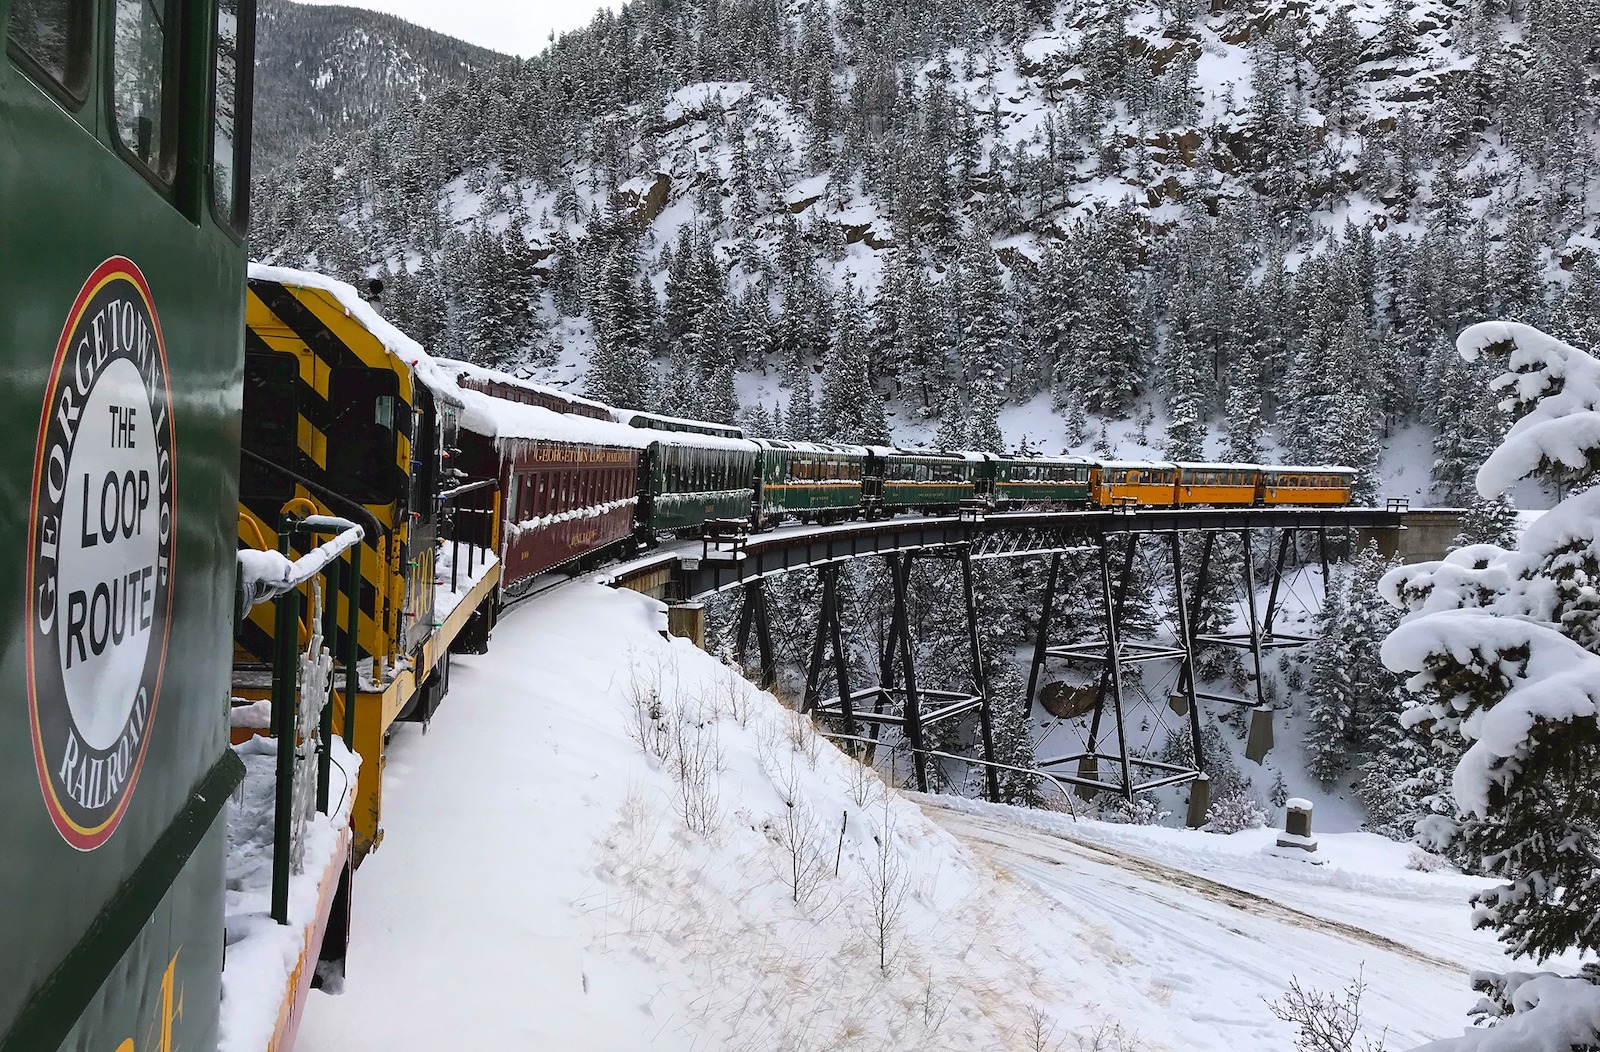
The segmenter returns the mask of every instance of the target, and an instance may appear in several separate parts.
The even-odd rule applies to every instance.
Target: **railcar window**
[[[28,64],[76,102],[81,102],[86,88],[90,49],[89,33],[91,0],[13,0],[7,30],[9,50],[24,57]]]
[[[176,67],[176,0],[116,0],[114,18],[114,48],[111,91],[116,130],[124,148],[152,175],[162,183],[171,183],[177,164],[175,106],[178,97]]]
[[[239,62],[237,56],[254,52],[255,0],[219,0],[216,10],[216,30],[217,50],[214,78],[212,197],[215,215],[223,223],[242,235],[248,227],[248,195],[239,193],[239,188],[248,185],[249,146],[253,87],[253,64]]]
[[[327,430],[327,464],[330,480],[336,489],[347,487],[349,496],[362,504],[386,504],[402,495],[391,491],[390,483],[397,469],[396,420],[397,377],[393,372],[358,368],[331,369],[329,381],[329,403],[341,409]]]
[[[299,471],[297,382],[299,376],[297,359],[292,354],[264,353],[246,355],[242,417],[242,440],[244,448],[280,467],[292,471]],[[244,496],[283,500],[294,495],[294,483],[281,473],[272,471],[249,457],[241,461],[241,492]]]

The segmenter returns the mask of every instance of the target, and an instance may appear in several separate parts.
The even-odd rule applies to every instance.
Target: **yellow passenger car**
[[[1178,465],[1169,463],[1125,462],[1108,462],[1097,465],[1093,470],[1091,481],[1091,500],[1102,507],[1134,505],[1170,506],[1176,503]]]
[[[1255,465],[1234,464],[1178,463],[1177,503],[1184,505],[1251,505],[1257,503],[1262,496],[1259,484],[1262,470]]]
[[[1261,468],[1262,502],[1268,505],[1348,505],[1351,501],[1351,492],[1356,470],[1341,466],[1276,466]]]

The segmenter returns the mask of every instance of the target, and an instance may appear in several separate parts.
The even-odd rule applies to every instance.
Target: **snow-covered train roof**
[[[655,445],[727,450],[754,453],[759,453],[761,448],[756,441],[694,432],[654,430],[626,427],[628,431],[637,437],[643,446]]]
[[[991,455],[990,459],[1020,464],[1036,464],[1091,467],[1099,465],[1099,461],[1084,457],[1064,455],[1020,454]]]
[[[1099,461],[1099,466],[1104,469],[1115,470],[1173,470],[1180,466],[1172,462],[1128,461]]]
[[[752,439],[759,448],[817,453],[838,454],[865,457],[870,451],[868,447],[839,443],[812,442],[766,439]]]
[[[979,461],[987,459],[987,454],[971,451],[955,451],[938,449],[916,448],[869,447],[874,454],[883,457],[895,456],[904,457],[917,457],[948,460]]]
[[[573,414],[614,423],[614,409],[603,403],[579,396],[558,388],[533,382],[501,371],[454,359],[435,357],[434,361],[441,366],[457,372],[459,380],[467,386],[503,389],[506,393],[494,390],[484,391],[494,396],[541,406],[555,412]]]
[[[527,383],[502,372],[430,356],[420,345],[389,322],[349,284],[315,272],[250,263],[249,278],[329,292],[344,311],[374,336],[390,353],[411,366],[415,376],[445,403],[458,407],[462,428],[497,441],[559,441],[642,449],[650,444],[650,435],[620,424],[552,411],[545,408],[494,397],[462,386],[459,378],[466,373],[494,382]]]
[[[1358,469],[1336,465],[1256,465],[1261,471],[1279,474],[1289,473],[1298,474],[1333,474],[1351,476],[1359,474]]]
[[[1235,463],[1223,462],[1175,462],[1175,466],[1187,472],[1200,471],[1243,471],[1254,472],[1262,469],[1263,465],[1239,462]]]
[[[741,439],[746,438],[743,429],[736,426],[672,416],[644,411],[608,408],[615,422],[635,428],[687,433],[702,434]]]

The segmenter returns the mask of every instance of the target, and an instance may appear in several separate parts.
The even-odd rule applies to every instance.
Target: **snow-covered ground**
[[[1229,836],[1073,821],[1065,816],[903,797],[816,737],[806,724],[684,641],[663,639],[660,605],[637,595],[575,582],[529,601],[501,621],[490,655],[455,662],[450,696],[429,730],[397,727],[386,773],[386,840],[358,873],[346,993],[313,998],[299,1041],[301,1052],[462,1048],[548,1049],[1086,1048],[1121,1033],[1125,1049],[1284,1050],[1293,1033],[1267,1010],[1291,980],[1336,989],[1363,972],[1373,1034],[1387,1027],[1391,1050],[1460,1031],[1470,1002],[1467,969],[1503,963],[1490,937],[1468,930],[1468,877],[1407,871],[1407,848],[1364,834],[1324,835],[1321,867],[1266,856],[1264,831]]]

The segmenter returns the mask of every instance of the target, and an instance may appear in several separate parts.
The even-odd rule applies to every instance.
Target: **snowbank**
[[[1091,967],[1043,950],[1023,924],[1029,908],[1019,891],[922,815],[921,809],[818,737],[807,722],[687,642],[662,638],[660,603],[587,583],[567,585],[511,611],[496,629],[490,655],[452,660],[452,690],[424,737],[397,726],[386,775],[385,843],[364,865],[346,991],[341,999],[312,999],[300,1051],[371,1048],[765,1049],[1032,1048],[1024,1036],[1035,1023],[1070,1043],[1069,1031],[1108,1020],[1092,998]]]

